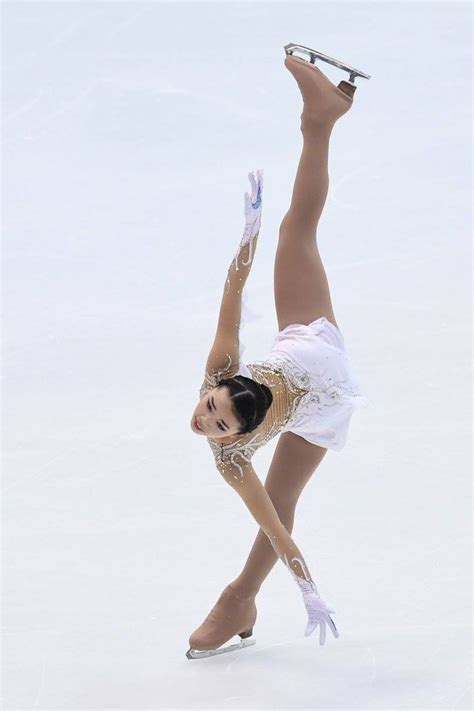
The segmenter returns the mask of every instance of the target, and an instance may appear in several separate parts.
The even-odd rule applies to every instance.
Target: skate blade
[[[349,81],[353,83],[356,76],[368,79],[372,78],[369,75],[342,62],[341,61],[324,54],[311,48],[289,42],[284,48],[287,55],[292,55],[297,50],[302,53],[308,55],[310,59],[309,64],[316,64],[316,59],[320,59],[339,68],[349,72],[350,76]],[[301,59],[305,58],[299,57]]]
[[[195,659],[209,657],[214,656],[232,651],[256,644],[256,640],[252,638],[241,639],[241,642],[224,647],[218,648],[214,650],[205,650],[201,651],[190,648],[186,654],[187,659]]]

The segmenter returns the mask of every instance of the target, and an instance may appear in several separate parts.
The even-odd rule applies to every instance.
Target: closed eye
[[[211,402],[211,398],[210,397],[207,401],[207,406],[208,410],[212,412]],[[218,422],[218,426],[220,430],[225,432],[226,431],[224,427]],[[214,406],[214,410],[216,410],[215,402],[214,401],[212,397],[212,405]],[[227,427],[225,428],[229,429],[228,425],[222,420],[222,423]]]

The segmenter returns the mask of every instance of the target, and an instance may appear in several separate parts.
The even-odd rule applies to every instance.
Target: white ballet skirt
[[[294,386],[306,389],[308,392],[300,399],[295,411],[281,431],[291,431],[312,443],[338,451],[342,449],[346,442],[350,420],[354,410],[368,405],[369,401],[362,393],[359,382],[348,360],[343,336],[339,329],[323,316],[306,325],[294,323],[278,332],[270,350],[264,358],[253,363],[272,366],[282,371]],[[238,373],[248,377],[253,377],[248,368],[242,361]]]

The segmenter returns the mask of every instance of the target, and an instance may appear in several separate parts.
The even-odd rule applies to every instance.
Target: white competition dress
[[[343,335],[338,328],[323,316],[308,324],[292,324],[278,332],[268,353],[263,359],[246,364],[240,359],[239,365],[229,362],[223,369],[212,373],[206,372],[200,391],[201,398],[222,379],[243,375],[271,387],[273,402],[261,424],[253,431],[242,435],[232,442],[225,444],[219,440],[207,439],[219,468],[238,469],[244,475],[239,463],[243,459],[249,463],[255,451],[281,432],[290,431],[313,443],[329,449],[341,450],[346,443],[349,425],[353,412],[369,402],[361,392],[360,385],[347,357]],[[244,349],[241,345],[241,357]]]
[[[301,324],[291,324],[278,333],[270,350],[264,359],[248,365],[267,364],[281,371],[292,385],[305,391],[286,425],[280,430],[294,432],[310,442],[334,450],[341,450],[346,442],[350,420],[353,412],[360,407],[368,405],[368,399],[362,394],[359,382],[348,360],[343,336],[339,329],[323,316],[307,325]],[[252,378],[248,366],[242,364],[239,373]]]

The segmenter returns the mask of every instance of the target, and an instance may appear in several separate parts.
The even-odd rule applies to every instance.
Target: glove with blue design
[[[259,169],[256,176],[251,171],[248,175],[251,186],[251,194],[245,191],[244,198],[244,203],[245,223],[243,235],[238,250],[234,257],[236,270],[238,270],[238,258],[241,257],[241,266],[248,266],[253,261],[254,239],[258,236],[260,229],[261,221],[263,186],[263,170]],[[243,255],[243,250],[249,244],[248,253]]]

